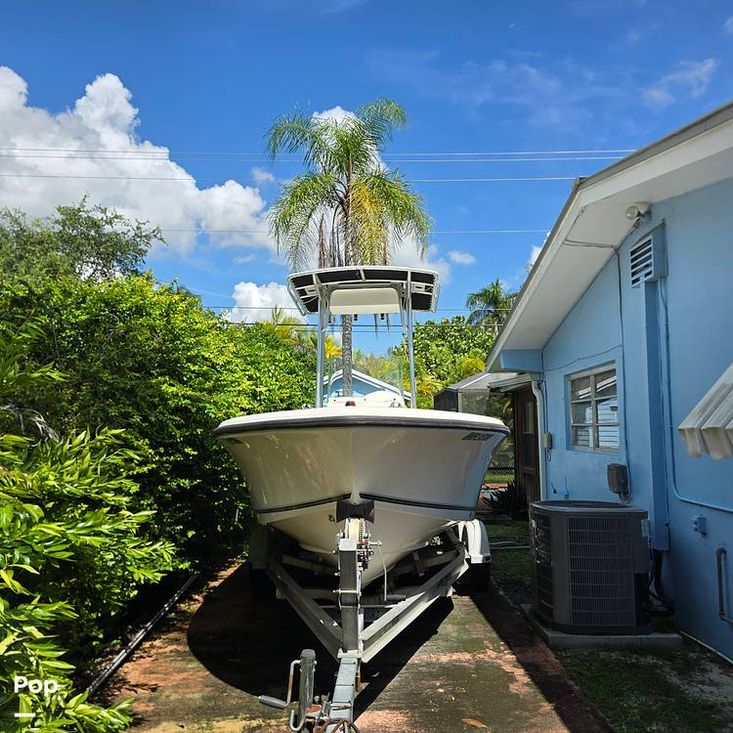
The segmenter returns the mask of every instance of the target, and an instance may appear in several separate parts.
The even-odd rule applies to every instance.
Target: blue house
[[[352,388],[353,396],[358,397],[364,397],[376,391],[386,391],[393,392],[396,396],[400,396],[400,390],[391,384],[371,376],[363,372],[353,369],[352,372]],[[341,369],[337,369],[330,377],[324,378],[324,404],[327,405],[330,397],[343,396],[343,374]],[[411,396],[409,391],[403,391],[402,395],[406,404],[409,404]]]
[[[518,440],[528,441],[527,462],[535,464],[542,499],[620,500],[647,509],[654,563],[666,596],[672,600],[680,630],[733,659],[733,458],[733,369],[725,375],[733,360],[733,104],[729,104],[588,178],[577,180],[488,358],[487,371],[523,374],[528,406]],[[621,464],[628,477],[628,494],[609,493],[608,464]]]

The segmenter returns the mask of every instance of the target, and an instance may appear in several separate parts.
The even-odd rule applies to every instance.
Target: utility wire
[[[620,156],[615,156],[537,157],[472,157],[463,159],[459,158],[410,158],[402,159],[384,156],[385,161],[400,164],[450,164],[479,163],[484,164],[530,162],[598,161],[609,161],[618,160]],[[132,150],[130,155],[110,154],[78,154],[71,151],[67,154],[49,153],[24,153],[0,152],[0,157],[15,160],[24,160],[28,159],[41,160],[103,160],[126,161],[156,161],[176,163],[167,155],[149,154],[140,154]],[[208,156],[197,158],[201,161],[220,162],[273,163],[270,159],[263,158],[241,159],[236,159],[220,156]],[[300,164],[301,160],[296,158],[283,160],[278,158],[276,162],[290,164]],[[189,156],[180,156],[176,158],[184,158]]]
[[[317,324],[277,324],[270,321],[234,321],[235,324],[251,327],[257,324],[267,324],[275,328],[279,328],[284,330],[301,331],[305,332],[310,331],[317,332],[318,328]],[[394,325],[390,328],[381,324],[375,329],[374,323],[367,323],[361,324],[357,323],[352,325],[353,330],[371,333],[380,332],[400,335]],[[460,324],[452,324],[450,327],[478,329],[497,331],[498,325],[491,324],[476,324],[462,323]]]
[[[545,228],[531,229],[478,229],[472,230],[468,229],[462,230],[434,230],[430,232],[431,235],[458,234],[462,235],[506,234],[545,233],[549,232],[549,227]],[[161,231],[175,233],[228,234],[266,234],[271,231],[268,229],[221,229],[171,228],[161,227]]]
[[[434,157],[470,157],[481,156],[486,157],[515,155],[513,156],[538,155],[546,156],[565,155],[626,154],[635,152],[634,149],[609,148],[605,149],[545,150],[468,151],[463,152],[451,151],[439,151],[397,152],[387,153],[384,157],[395,158]],[[128,153],[157,155],[164,156],[210,156],[244,157],[271,160],[261,152],[203,151],[170,151],[166,149],[147,151],[143,149],[115,149],[85,148],[0,146],[0,151],[7,152],[59,152],[82,153],[117,153],[124,154]],[[276,160],[300,160],[300,156],[294,155],[277,156]]]
[[[252,310],[261,310],[266,308],[266,306],[243,306],[236,305],[232,306],[206,306],[212,309],[223,310],[241,309]],[[463,308],[440,308],[433,312],[439,313],[444,312],[456,312],[460,313],[465,312],[473,312],[473,309]],[[299,309],[293,306],[273,306],[273,308],[277,307],[280,311],[299,311]],[[509,313],[511,309],[496,309],[492,308],[491,311],[496,313],[505,312]],[[232,296],[221,296],[219,297],[230,297]],[[190,291],[195,294],[195,291]]]
[[[220,181],[218,177],[196,177],[192,176],[182,177],[127,176],[80,175],[58,174],[46,174],[0,173],[0,178],[60,179],[103,180],[138,181],[162,181],[195,183],[199,181]],[[485,178],[443,178],[409,179],[413,183],[433,183],[494,182],[498,183],[509,182],[540,182],[575,181],[579,176],[566,176],[564,177],[507,177]]]

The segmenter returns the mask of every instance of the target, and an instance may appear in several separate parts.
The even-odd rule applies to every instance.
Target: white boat
[[[485,416],[407,407],[398,393],[383,391],[362,398],[338,397],[323,408],[324,335],[333,317],[345,314],[357,315],[398,313],[407,335],[412,404],[417,403],[412,342],[413,311],[435,311],[438,290],[437,273],[421,269],[368,266],[324,269],[290,275],[289,292],[303,314],[318,314],[318,363],[316,407],[238,417],[223,422],[214,432],[235,458],[244,476],[258,522],[283,532],[328,563],[335,564],[334,543],[345,506],[373,506],[370,529],[371,537],[380,542],[381,557],[362,569],[361,583],[364,587],[450,525],[473,518],[484,475],[494,450],[509,431],[500,420]]]

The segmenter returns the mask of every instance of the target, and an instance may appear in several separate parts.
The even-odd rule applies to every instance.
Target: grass
[[[496,484],[506,484],[513,483],[515,479],[513,471],[496,471],[492,469],[489,469],[486,474],[484,479],[485,483]]]
[[[598,650],[586,651],[564,651],[557,654],[570,676],[609,720],[617,733],[665,732],[670,733],[708,733],[730,731],[733,722],[722,704],[699,695],[698,670],[682,679],[674,671],[674,667],[680,665],[688,667],[690,658],[701,656],[696,649],[685,648],[673,653]]]
[[[674,652],[626,650],[558,651],[557,655],[570,677],[583,691],[609,721],[616,733],[721,733],[733,731],[733,670],[712,654],[689,642],[683,649]],[[531,602],[532,578],[532,564],[529,550],[503,550],[496,548],[492,553],[492,578],[515,605]],[[487,527],[491,543],[510,541],[518,545],[529,545],[528,521],[508,521],[500,523],[488,522]]]
[[[496,582],[515,605],[519,605],[531,602],[532,584],[532,568],[530,550],[507,550],[496,547],[492,552],[492,576]],[[525,546],[529,544],[528,521],[511,521],[502,523],[489,523],[487,527],[491,543],[511,541],[517,545]]]

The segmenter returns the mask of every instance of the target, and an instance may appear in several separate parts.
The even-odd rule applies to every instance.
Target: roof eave
[[[733,102],[729,102],[687,125],[646,146],[590,176],[576,179],[561,211],[515,300],[508,317],[499,333],[486,362],[486,371],[501,371],[499,357],[509,336],[516,326],[526,306],[528,298],[536,288],[546,260],[562,245],[562,240],[556,235],[568,221],[573,221],[579,212],[579,197],[584,191],[601,182],[625,171],[733,120]]]

